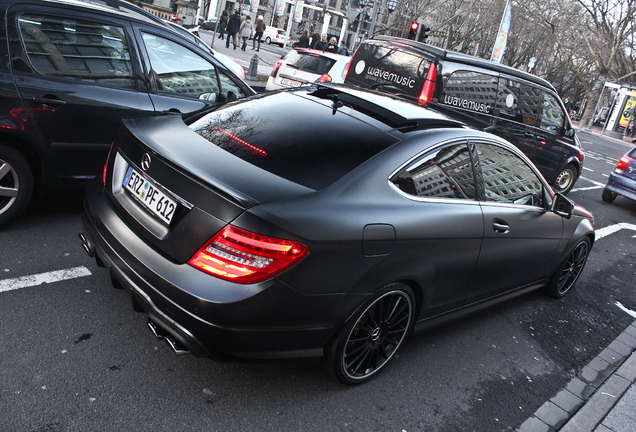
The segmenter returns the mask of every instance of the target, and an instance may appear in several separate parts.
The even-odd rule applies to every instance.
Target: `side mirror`
[[[551,211],[569,220],[572,216],[574,208],[574,204],[567,198],[560,193],[557,192],[553,202]]]
[[[574,128],[570,128],[566,130],[564,135],[571,138],[572,137],[574,137],[576,132]]]

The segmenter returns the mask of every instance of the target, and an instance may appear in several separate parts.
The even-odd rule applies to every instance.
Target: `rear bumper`
[[[203,273],[186,264],[176,263],[158,252],[141,240],[119,217],[99,182],[92,182],[87,191],[83,221],[83,236],[97,262],[110,269],[114,282],[130,290],[136,303],[163,332],[181,344],[193,354],[219,360],[280,358],[320,358],[323,354],[323,348],[346,319],[349,309],[341,307],[344,295],[304,295],[276,279],[253,285],[240,285],[218,279]]]
[[[624,176],[611,172],[607,184],[605,188],[617,194],[629,199],[636,201],[636,181]]]

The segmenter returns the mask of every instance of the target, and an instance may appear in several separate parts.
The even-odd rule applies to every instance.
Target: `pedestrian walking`
[[[230,38],[231,37],[233,41],[234,49],[236,49],[237,45],[237,33],[239,32],[241,24],[240,19],[239,11],[238,10],[228,18],[227,33],[226,44],[226,48],[229,48]]]
[[[252,34],[254,27],[250,16],[246,16],[245,20],[241,26],[239,31],[242,41],[241,51],[246,51],[247,40]]]
[[[260,51],[261,40],[266,27],[262,16],[258,16],[258,17],[255,23],[255,31],[253,39],[253,44],[252,51],[256,48],[256,52]],[[256,47],[256,43],[258,40],[258,45],[257,49]]]
[[[338,54],[346,56],[349,56],[349,53],[345,43],[344,40],[342,40],[338,49]]]
[[[229,15],[227,10],[223,10],[218,24],[220,34],[219,34],[218,38],[222,40],[224,40],[224,35],[228,22],[228,15]]]

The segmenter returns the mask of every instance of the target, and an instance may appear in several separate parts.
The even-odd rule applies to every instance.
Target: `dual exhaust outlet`
[[[183,344],[176,340],[171,336],[165,333],[164,330],[151,320],[149,319],[147,323],[148,326],[151,331],[158,340],[165,340],[166,342],[174,352],[177,355],[182,355],[190,353]]]

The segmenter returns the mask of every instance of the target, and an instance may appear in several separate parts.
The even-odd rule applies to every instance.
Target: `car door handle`
[[[510,226],[506,224],[502,221],[504,223],[497,222],[493,222],[493,229],[496,233],[503,234],[507,234],[510,230]]]
[[[55,98],[48,97],[42,96],[44,97],[33,97],[32,100],[35,103],[41,104],[46,106],[46,105],[54,107],[55,106],[61,106],[66,105],[66,101]]]
[[[171,108],[167,110],[163,110],[161,113],[162,115],[171,114],[181,114],[181,112],[179,109],[175,108]]]
[[[545,141],[545,137],[541,135],[537,135],[536,137],[538,140]]]
[[[534,136],[535,135],[529,132],[524,132],[524,136],[528,137],[529,138],[533,138]]]

